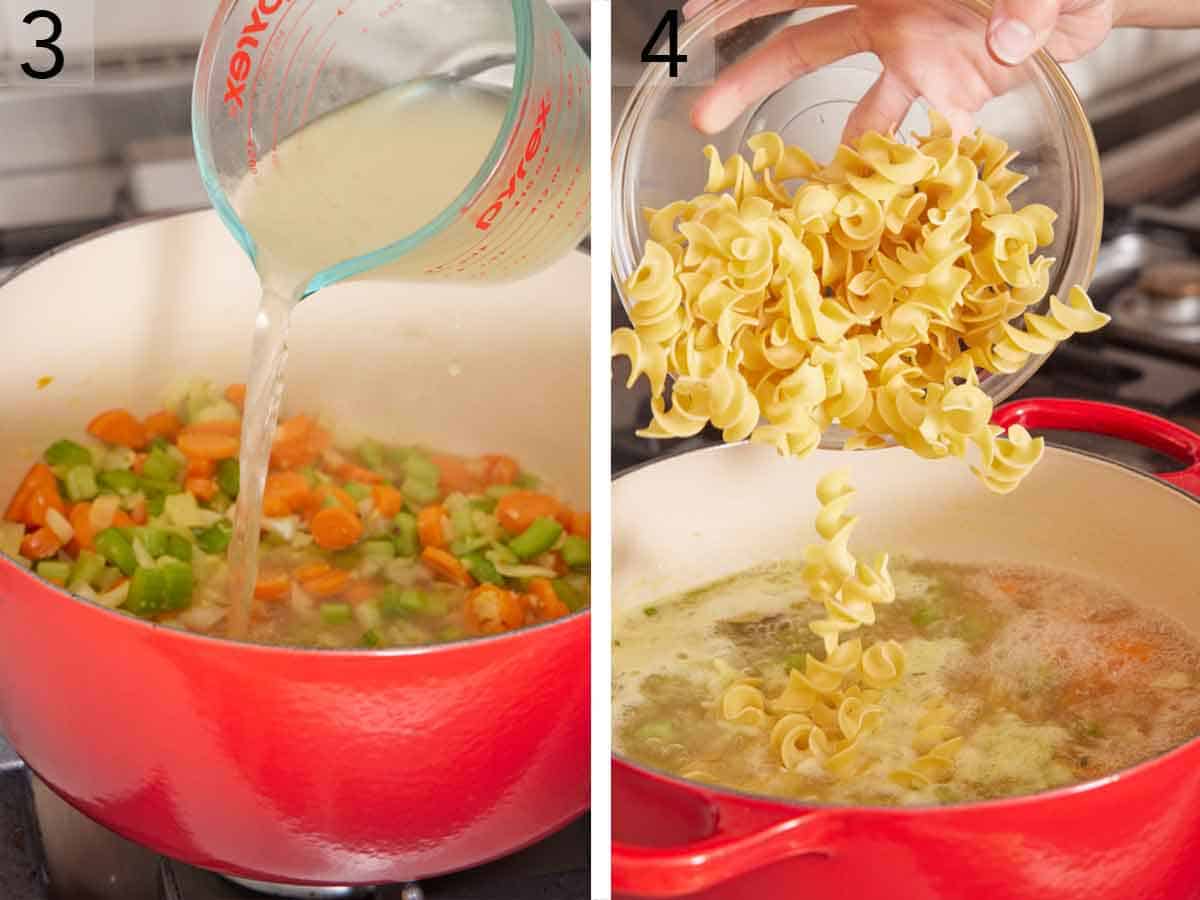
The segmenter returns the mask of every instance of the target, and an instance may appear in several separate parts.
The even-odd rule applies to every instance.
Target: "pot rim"
[[[77,603],[88,609],[112,615],[129,624],[143,627],[167,636],[218,644],[251,652],[290,655],[319,655],[324,658],[362,659],[366,658],[420,656],[442,651],[518,639],[523,634],[563,627],[577,618],[590,619],[590,606],[560,618],[493,635],[472,636],[441,643],[379,649],[357,648],[326,648],[264,644],[203,634],[143,619],[78,596],[36,574],[33,570],[19,565],[5,553],[0,552],[0,567],[13,569],[54,593],[58,598]],[[54,246],[17,267],[0,280],[0,303],[3,296],[3,288],[19,276],[58,255],[90,241],[124,230],[148,225],[169,219],[217,213],[210,208],[201,207],[196,209],[155,213],[109,225]]]
[[[1112,783],[1141,774],[1143,770],[1159,765],[1178,754],[1196,752],[1200,745],[1200,732],[1162,752],[1104,776],[1033,793],[984,800],[902,806],[824,803],[749,792],[717,784],[689,780],[654,766],[643,764],[613,750],[611,756],[613,762],[640,774],[699,795],[714,795],[776,808],[781,812],[792,810],[798,814],[815,811],[851,814],[868,812],[873,815],[906,816],[914,814],[933,815],[976,809],[1015,808],[1042,801],[1063,799],[1103,788]],[[1128,464],[1091,452],[1047,442],[1047,449],[1059,453],[1083,457],[1122,470],[1123,474],[1135,476],[1158,487],[1177,493],[1199,507],[1200,497]],[[725,451],[750,445],[749,440],[682,450],[634,465],[613,476],[613,483],[640,471],[693,454]],[[904,447],[872,448],[877,452],[907,452]]]

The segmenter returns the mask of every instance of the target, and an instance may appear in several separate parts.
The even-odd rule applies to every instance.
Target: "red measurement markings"
[[[309,109],[317,81],[337,42],[335,40],[317,59],[311,74],[309,84],[297,123],[297,127],[303,126],[307,122]],[[318,52],[320,45],[332,27],[344,13],[348,9],[354,4],[355,0],[351,0],[338,9],[321,30],[314,45],[310,58]]]
[[[286,46],[287,36],[284,26],[289,15],[295,8],[294,0],[286,0],[288,5],[272,30],[263,48],[249,91],[250,102],[246,108],[246,131],[248,148],[255,144],[253,132],[254,99],[257,94],[259,81],[270,68],[270,55],[272,47],[280,34],[284,34],[284,42]],[[251,172],[257,173],[258,154],[256,150],[248,154],[248,166]],[[257,9],[263,7],[265,0],[260,0]],[[280,0],[276,0],[276,4],[273,9],[277,11]],[[274,150],[274,143],[270,149]]]
[[[277,149],[280,123],[280,114],[285,105],[284,97],[288,87],[291,70],[294,64],[312,31],[312,26],[307,26],[301,36],[300,40],[293,45],[280,81],[273,113],[272,150]],[[293,30],[298,29],[317,1],[311,0],[300,14]],[[284,117],[285,126],[290,123],[290,114]]]
[[[246,105],[244,95],[249,77],[254,68],[254,59],[250,52],[259,48],[261,34],[267,29],[269,20],[280,8],[286,0],[259,0],[251,9],[250,19],[243,27],[236,43],[236,50],[231,55],[227,64],[226,90],[223,99],[229,115],[234,119]]]

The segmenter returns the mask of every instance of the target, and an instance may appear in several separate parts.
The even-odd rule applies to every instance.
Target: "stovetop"
[[[0,900],[254,900],[263,896],[216,875],[166,858],[122,838],[78,813],[26,769],[0,736]],[[325,893],[312,896],[362,896],[383,900],[576,900],[588,897],[589,816],[584,816],[543,841],[501,860],[466,871],[410,885],[386,885],[364,893]]]

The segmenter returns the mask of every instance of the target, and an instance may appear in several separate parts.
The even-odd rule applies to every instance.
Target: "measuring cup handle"
[[[1166,419],[1138,410],[1102,402],[1054,398],[1031,398],[1002,405],[995,411],[992,422],[1005,428],[1017,424],[1033,429],[1061,429],[1109,436],[1133,442],[1178,460],[1187,467],[1175,472],[1158,473],[1157,477],[1194,495],[1200,496],[1200,435]]]

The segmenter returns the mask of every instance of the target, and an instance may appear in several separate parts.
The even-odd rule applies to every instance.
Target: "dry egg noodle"
[[[1010,492],[1040,458],[1044,444],[1018,425],[1005,431],[989,424],[993,403],[980,386],[979,373],[1010,373],[1075,333],[1097,330],[1107,322],[1080,287],[1072,288],[1066,303],[1051,295],[1047,315],[1027,311],[1047,295],[1052,260],[1036,252],[1053,241],[1054,211],[1038,203],[1014,210],[1008,197],[1026,178],[1008,168],[1015,155],[1002,140],[978,130],[956,142],[945,120],[933,113],[932,132],[912,147],[873,132],[840,149],[825,167],[769,131],[749,138],[752,162],[737,154],[723,161],[711,146],[705,194],[646,212],[650,233],[642,261],[625,286],[633,329],[619,329],[612,335],[612,353],[631,359],[631,385],[644,373],[653,393],[653,421],[639,434],[657,438],[690,436],[711,422],[729,442],[749,439],[774,445],[782,454],[807,455],[834,422],[852,431],[847,449],[878,446],[892,439],[927,458],[965,457],[973,445],[979,454],[974,470],[992,491]],[[674,378],[670,409],[663,398],[668,374]]]
[[[843,706],[854,697],[860,728],[845,769],[833,765],[814,739],[818,726],[827,738],[836,734],[824,699],[804,713],[790,709],[799,674],[824,645],[811,626],[826,614],[819,606],[796,598],[805,591],[805,563],[785,562],[758,568],[684,595],[630,611],[614,625],[614,746],[621,755],[677,775],[761,794],[820,802],[897,805],[972,801],[1034,792],[1107,775],[1173,747],[1200,732],[1200,642],[1181,625],[1094,582],[1072,574],[1025,566],[964,566],[925,561],[892,561],[896,601],[878,606],[876,626],[904,649],[905,674],[885,688],[872,689],[851,666],[840,689]]]

